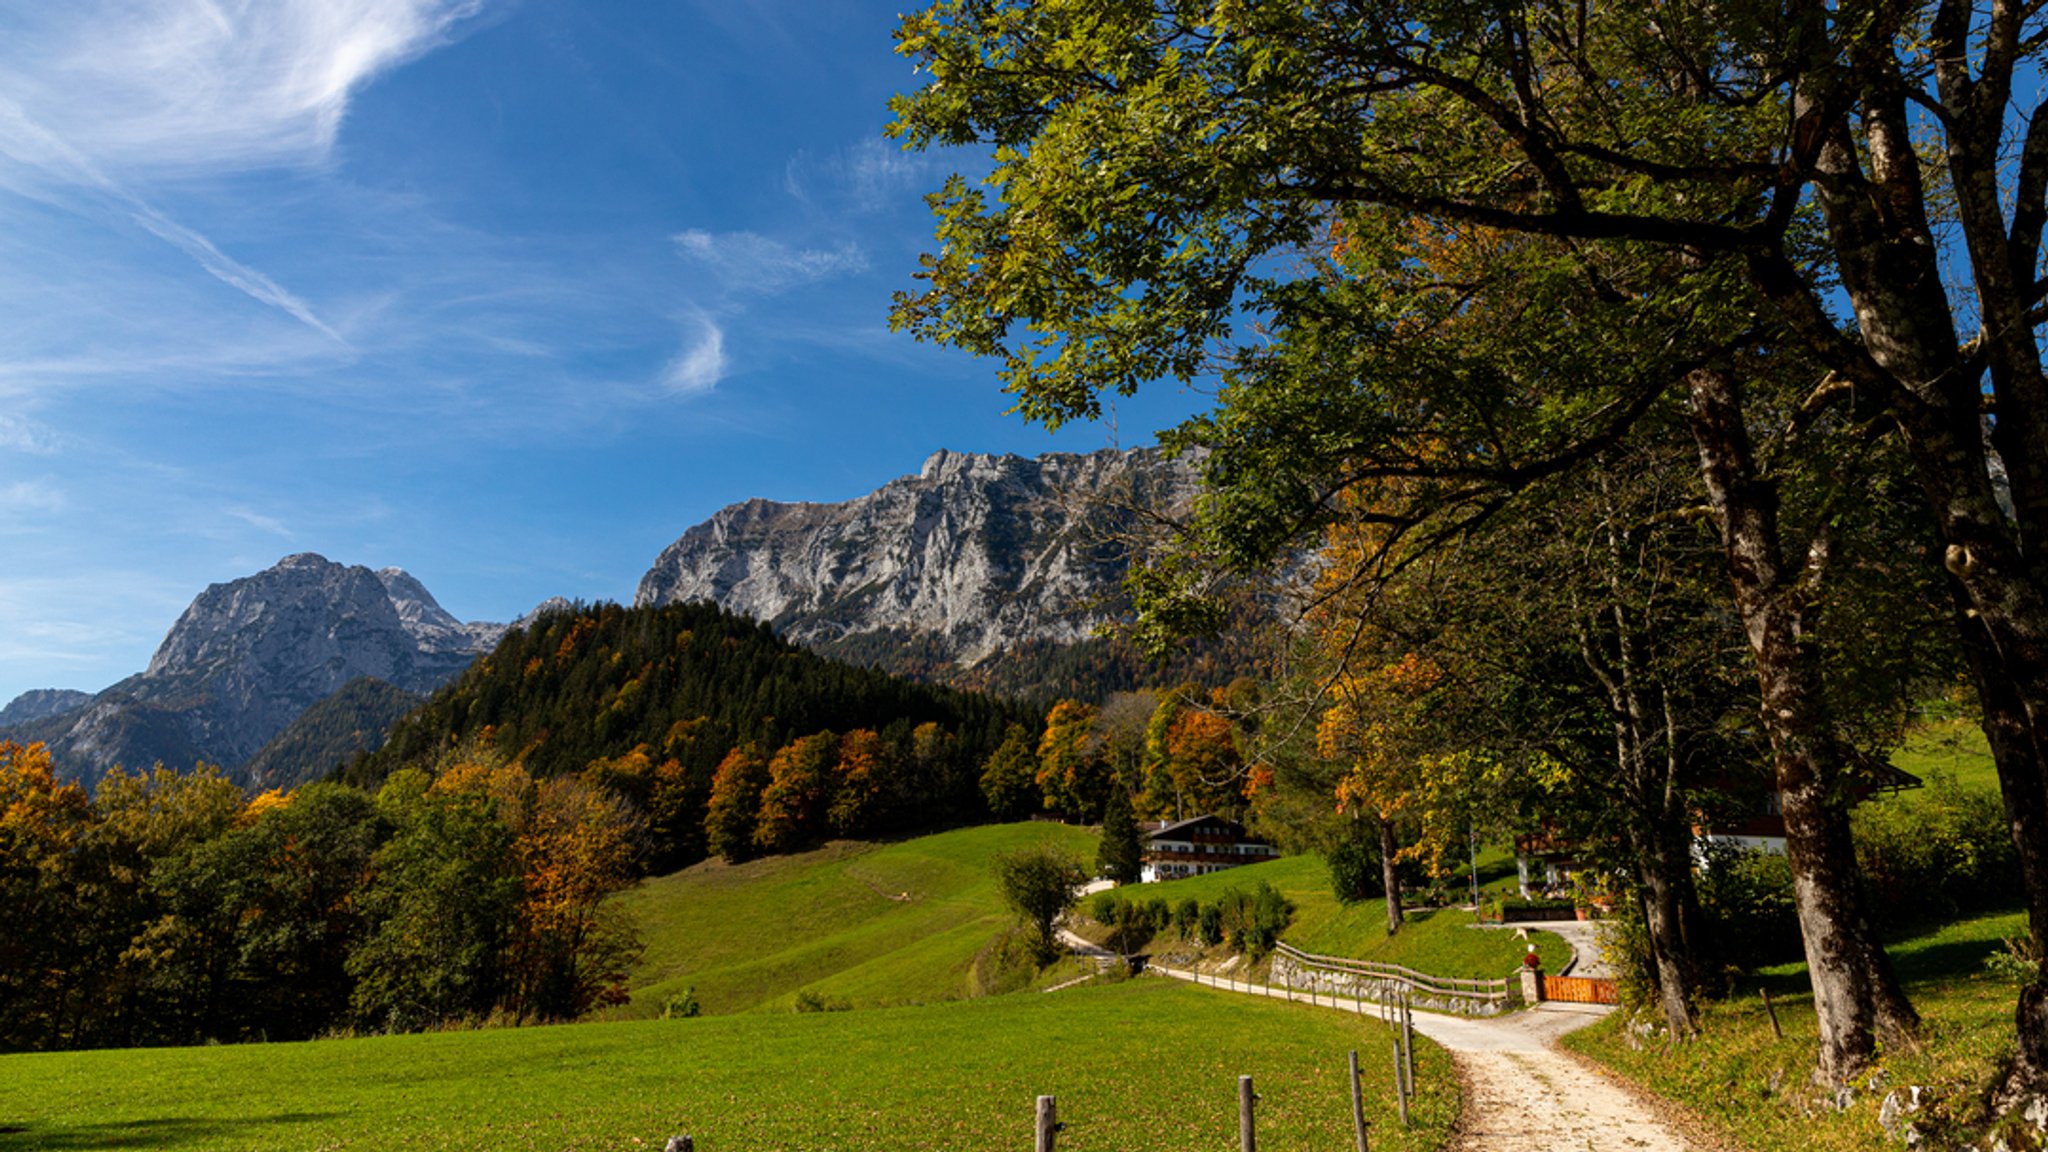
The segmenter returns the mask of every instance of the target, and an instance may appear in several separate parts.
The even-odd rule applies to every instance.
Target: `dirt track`
[[[1464,1102],[1457,1134],[1449,1146],[1455,1152],[1613,1152],[1686,1152],[1707,1147],[1690,1141],[1626,1088],[1550,1044],[1556,1037],[1597,1020],[1611,1009],[1548,1002],[1529,1010],[1490,1020],[1414,1012],[1415,1029],[1450,1052],[1462,1083]],[[1223,985],[1226,989],[1248,994],[1286,997],[1286,991],[1260,985]],[[1193,980],[1190,973],[1154,967],[1153,972]],[[1351,1010],[1340,1001],[1337,1010]]]
[[[1461,1152],[1541,1152],[1630,1149],[1645,1152],[1684,1152],[1695,1147],[1679,1132],[1663,1122],[1631,1092],[1550,1045],[1552,1038],[1598,1019],[1607,1010],[1575,1005],[1549,1004],[1496,1020],[1476,1020],[1415,1013],[1416,1029],[1446,1047],[1461,1077],[1465,1101],[1458,1132],[1450,1147]]]

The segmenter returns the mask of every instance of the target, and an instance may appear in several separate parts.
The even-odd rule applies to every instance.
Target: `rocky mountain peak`
[[[453,678],[503,633],[502,624],[464,624],[445,611],[421,583],[400,568],[375,571],[306,552],[286,556],[269,569],[204,589],[180,615],[143,672],[112,687],[37,729],[69,774],[93,778],[115,763],[141,767],[157,760],[183,768],[198,758],[236,769],[307,708],[360,677],[373,677],[408,692],[426,693]]]
[[[1120,585],[1139,508],[1182,509],[1195,488],[1194,465],[1146,449],[1028,457],[939,451],[927,458],[916,475],[897,478],[865,496],[834,504],[782,503],[757,499],[730,506],[684,533],[640,580],[636,604],[707,600],[767,621],[796,640],[819,645],[868,634],[903,636],[939,658],[967,665],[1025,641],[1070,642],[1085,638],[1120,606]]]
[[[93,698],[90,693],[65,689],[37,689],[23,692],[0,710],[0,727],[22,724],[78,710],[91,702]]]

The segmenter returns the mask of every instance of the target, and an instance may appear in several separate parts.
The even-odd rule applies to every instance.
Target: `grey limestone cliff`
[[[783,503],[757,499],[726,507],[669,546],[639,583],[636,605],[704,599],[769,622],[792,639],[821,646],[869,632],[913,637],[938,657],[969,666],[1013,645],[1033,641],[1068,643],[1085,638],[1118,608],[1131,537],[1152,510],[1184,508],[1195,487],[1195,468],[1152,449],[1022,457],[936,452],[918,473],[841,504]]]

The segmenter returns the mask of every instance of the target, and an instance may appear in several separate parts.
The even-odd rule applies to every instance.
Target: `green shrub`
[[[1150,921],[1143,907],[1133,902],[1120,902],[1115,909],[1114,918],[1108,922],[1112,930],[1108,943],[1115,950],[1128,955],[1143,947],[1153,934]]]
[[[1720,947],[1724,963],[1742,971],[1798,959],[1803,953],[1788,862],[1784,856],[1722,843],[1710,843],[1705,849],[1696,882],[1701,907],[1712,929],[1711,939]]]
[[[1142,906],[1147,926],[1150,932],[1154,934],[1164,931],[1172,924],[1172,912],[1164,898],[1154,897],[1144,901]]]
[[[1383,889],[1380,863],[1376,854],[1360,839],[1347,837],[1332,848],[1327,857],[1327,862],[1333,894],[1340,903],[1348,906],[1382,896]]]
[[[1120,908],[1126,903],[1121,894],[1113,889],[1105,889],[1090,896],[1087,907],[1089,917],[1098,923],[1107,926],[1114,926],[1117,922]]]
[[[1293,905],[1269,883],[1263,880],[1249,893],[1227,888],[1219,895],[1222,932],[1232,947],[1254,958],[1261,957],[1271,950],[1292,918]]]
[[[1617,994],[1623,1006],[1630,1009],[1640,1009],[1654,1004],[1657,999],[1657,982],[1648,930],[1640,902],[1631,899],[1619,901],[1613,914],[1599,921],[1596,931],[1602,956],[1614,973]]]
[[[809,989],[803,989],[798,992],[794,1002],[794,1011],[799,1014],[846,1011],[852,1006],[842,999],[826,996]]]
[[[972,991],[978,996],[1000,995],[1020,991],[1030,986],[1039,971],[1031,938],[1027,931],[1017,928],[1009,928],[1000,933],[978,953],[973,962],[970,975]]]
[[[1192,897],[1186,897],[1174,905],[1172,912],[1173,925],[1180,938],[1185,940],[1194,938],[1197,932],[1201,915],[1201,904]]]
[[[1200,905],[1198,917],[1198,933],[1200,941],[1205,945],[1212,946],[1219,944],[1224,940],[1224,917],[1221,905],[1214,903]]]
[[[694,985],[686,988],[680,993],[671,994],[664,999],[659,1018],[666,1019],[694,1018],[701,1014],[701,1006],[697,998]]]
[[[1851,816],[1858,866],[1865,879],[1873,918],[1887,925],[1955,918],[1956,914],[1999,906],[2020,888],[2016,858],[1999,796],[1988,791],[1960,788],[1950,776],[1937,774],[1923,792],[1861,804]]]
[[[1985,957],[1984,968],[1996,978],[2018,985],[2025,985],[2034,980],[2041,970],[2041,959],[2028,936],[2003,939],[2001,949]]]

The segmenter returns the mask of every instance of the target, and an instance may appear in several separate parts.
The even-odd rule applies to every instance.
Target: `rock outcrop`
[[[968,666],[1022,643],[1080,641],[1122,608],[1121,585],[1132,542],[1152,510],[1182,510],[1195,488],[1195,467],[1147,449],[1022,458],[938,451],[917,475],[896,480],[863,497],[837,504],[785,503],[756,499],[725,508],[669,546],[639,583],[636,605],[706,600],[768,622],[790,638],[830,651],[851,637],[887,634],[893,643],[915,643],[934,658]]]

